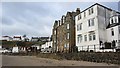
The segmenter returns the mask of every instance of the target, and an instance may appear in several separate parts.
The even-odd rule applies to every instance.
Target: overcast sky
[[[23,35],[25,34],[30,37],[35,36],[50,36],[52,33],[52,28],[55,20],[56,20],[60,19],[62,15],[65,15],[67,11],[74,11],[77,9],[75,8],[80,8],[81,11],[94,4],[93,2],[60,2],[62,3],[58,2],[4,2],[3,1],[2,6],[0,9],[3,9],[2,10],[2,16],[0,13],[0,18],[2,18],[2,35],[14,36],[15,35]],[[111,8],[115,10],[118,10],[118,3],[116,2],[100,2],[100,4],[105,5],[107,7]],[[0,11],[1,13],[1,10]]]

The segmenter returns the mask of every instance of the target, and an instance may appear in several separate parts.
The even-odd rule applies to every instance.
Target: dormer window
[[[114,16],[110,18],[110,24],[117,23],[119,23],[119,17],[118,16]]]
[[[113,18],[111,18],[111,24],[113,24]]]
[[[117,17],[114,17],[114,22],[117,23],[119,23],[117,21]]]

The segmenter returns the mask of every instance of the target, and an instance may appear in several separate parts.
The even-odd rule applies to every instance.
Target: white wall
[[[52,41],[49,42],[44,43],[46,44],[41,45],[41,48],[45,48],[43,49],[48,48],[49,48],[50,45],[52,48]]]
[[[116,41],[116,46],[120,46],[119,43],[119,39],[120,41],[119,35],[120,35],[118,31],[118,26],[116,26],[114,27],[107,29],[107,38],[108,40],[106,41],[111,42],[114,40]],[[112,36],[111,31],[112,28],[113,28],[114,32],[114,36]]]
[[[93,50],[94,49],[94,45],[97,45],[99,44],[99,39],[98,28],[98,24],[97,13],[96,9],[97,11],[97,5],[95,6],[93,6],[94,13],[90,15],[88,15],[88,10],[85,11],[86,13],[87,11],[85,19],[84,17],[84,12],[82,14],[81,12],[82,18],[83,19],[77,20],[78,19],[76,15],[76,44],[78,47],[78,51],[79,50],[82,50],[82,48],[79,48],[79,47],[83,46],[83,48],[85,51],[88,47],[88,45],[90,49]],[[89,41],[89,33],[90,31],[94,31],[96,36],[96,40]],[[78,34],[82,34],[83,38],[82,42],[80,43],[77,42],[77,35],[80,35]],[[88,20],[91,19],[94,18],[94,26],[90,26],[89,28],[88,24]],[[79,24],[82,23],[82,30],[77,31],[77,25]],[[87,41],[84,41],[84,35],[87,35]],[[97,47],[98,46],[96,46],[96,47]]]
[[[8,42],[9,38],[10,37],[2,37],[2,40],[7,40]]]
[[[2,49],[2,45],[0,45],[0,49]]]
[[[18,41],[22,41],[22,36],[20,40],[20,38],[13,38],[13,40]]]
[[[78,46],[78,49],[79,51],[83,49],[83,50],[87,50],[88,46],[89,48],[89,50],[104,51],[99,49],[100,47],[100,41],[104,42],[102,43],[107,42],[107,38],[108,40],[107,35],[108,34],[106,28],[109,23],[109,19],[111,15],[112,17],[112,11],[102,7],[98,5],[95,5],[94,7],[93,5],[94,13],[90,15],[88,15],[88,11],[89,9],[85,11],[87,16],[85,18],[84,16],[84,12],[81,13],[82,19],[78,20],[78,14],[75,18],[75,22],[76,32],[76,46]],[[89,41],[89,35],[88,37],[89,31],[94,31],[96,36],[96,40]],[[92,18],[95,18],[95,21],[94,26],[92,26],[88,27],[88,20]],[[79,34],[82,34],[82,37],[83,39],[81,43],[78,43],[77,40],[78,40],[77,37]],[[77,31],[77,25],[79,24],[82,23],[82,30]],[[84,37],[85,33],[87,36],[87,41],[84,41]],[[112,51],[112,49],[105,49],[107,50],[103,50],[106,51]],[[111,38],[110,35],[109,38]],[[117,37],[118,39],[118,36]],[[95,48],[97,49],[94,49]]]
[[[46,44],[41,45],[41,51],[44,53],[50,53],[54,50],[52,50],[53,45],[52,47],[52,41],[48,42],[44,43]],[[48,47],[51,46],[51,48]]]
[[[2,40],[12,41],[13,39],[9,37],[2,37]]]

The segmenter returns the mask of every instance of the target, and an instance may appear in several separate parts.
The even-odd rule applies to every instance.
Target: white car
[[[0,53],[3,53],[5,51],[2,49],[0,49]]]
[[[12,51],[5,49],[0,49],[0,53],[10,53]]]

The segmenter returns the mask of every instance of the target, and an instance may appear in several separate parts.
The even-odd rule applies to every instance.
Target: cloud
[[[118,2],[120,0],[0,0],[3,2]]]
[[[10,35],[23,34],[27,34],[33,36],[50,36],[51,28],[53,22],[51,21],[54,21],[54,17],[50,16],[49,11],[49,10],[44,8],[41,6],[38,7],[38,5],[33,5],[36,3],[26,3],[28,4],[24,3],[4,3],[3,6],[3,10],[4,14],[3,12],[2,23],[3,23],[2,26],[3,29],[2,30],[3,35]],[[23,6],[20,6],[21,5]]]
[[[82,10],[92,5],[94,3],[92,2],[3,2],[2,5],[2,12],[0,9],[0,13],[1,12],[3,13],[1,14],[0,15],[2,18],[2,35],[11,35],[9,36],[18,35],[22,35],[26,34],[31,37],[32,36],[50,36],[52,33],[52,29],[54,22],[56,19],[60,19],[63,14],[64,16],[67,12],[68,11],[72,11],[76,9],[76,8],[80,8]],[[114,6],[112,6],[108,4],[107,5],[112,7]]]

